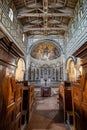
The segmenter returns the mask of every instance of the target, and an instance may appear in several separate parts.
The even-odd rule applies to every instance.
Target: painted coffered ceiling
[[[23,32],[25,32],[28,36],[33,35],[46,35],[44,36],[51,35],[64,35],[68,30],[68,26],[69,22],[74,16],[74,11],[76,4],[78,0],[13,0],[14,3],[17,10],[17,17],[21,22],[23,26]]]

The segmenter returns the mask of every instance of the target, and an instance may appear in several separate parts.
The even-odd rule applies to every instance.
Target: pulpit
[[[48,87],[44,86],[46,87],[41,87],[41,96],[46,97],[51,96],[51,87]]]

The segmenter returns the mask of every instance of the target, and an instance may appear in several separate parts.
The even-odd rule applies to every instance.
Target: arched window
[[[13,11],[10,7],[9,12],[9,17],[12,22],[13,22]]]
[[[24,43],[25,40],[25,35],[23,33],[23,38],[22,39]]]

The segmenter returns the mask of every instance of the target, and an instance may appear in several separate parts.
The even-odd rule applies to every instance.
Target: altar
[[[50,87],[44,86],[46,87],[41,87],[41,96],[43,97],[47,97],[51,96],[51,87]]]

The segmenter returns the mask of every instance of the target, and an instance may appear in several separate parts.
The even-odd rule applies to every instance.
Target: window
[[[23,38],[22,39],[24,43],[25,40],[25,35],[23,33]]]
[[[10,7],[9,12],[9,17],[12,22],[13,22],[13,11]]]

